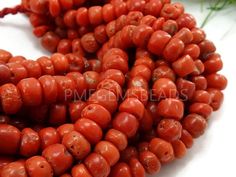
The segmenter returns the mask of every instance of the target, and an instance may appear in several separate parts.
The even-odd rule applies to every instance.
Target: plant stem
[[[201,27],[202,29],[204,27],[213,13],[215,8],[218,6],[221,1],[222,0],[218,0],[213,7],[213,9],[211,8],[210,12],[208,14],[202,24]]]

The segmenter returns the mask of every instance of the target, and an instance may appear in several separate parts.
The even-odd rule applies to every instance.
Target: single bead
[[[159,123],[157,127],[157,133],[161,139],[162,138],[170,142],[178,140],[181,136],[182,130],[182,125],[179,123],[180,122],[172,119],[162,119]]]
[[[2,168],[1,176],[4,177],[27,177],[27,173],[24,165],[24,162],[18,161],[14,161],[16,162],[12,162],[8,164]]]
[[[204,134],[205,130],[207,126],[207,123],[205,119],[201,116],[197,114],[190,114],[183,119],[183,123],[182,124],[184,129],[185,129],[195,138],[197,138],[203,134]]]
[[[147,15],[149,14],[145,15],[140,21],[140,25],[146,25],[152,27],[155,21],[157,20],[155,16],[151,15]]]
[[[175,140],[177,141],[172,142],[172,144],[174,151],[175,157],[179,159],[183,158],[186,154],[187,150],[184,143],[180,140]]]
[[[43,99],[42,92],[42,88],[39,81],[37,79],[33,78],[22,79],[17,85],[17,89],[18,88],[21,94],[22,100],[24,105],[27,106],[39,106],[42,102],[42,97]]]
[[[120,154],[118,149],[111,143],[107,141],[102,141],[98,143],[95,147],[94,152],[98,153],[99,154],[104,157],[110,166],[111,166],[115,165],[118,161],[120,157]]]
[[[93,71],[85,71],[87,72],[83,73],[83,77],[84,76],[87,87],[89,90],[93,90],[94,91],[96,89],[99,82],[99,74],[97,72]]]
[[[98,154],[99,153],[91,153],[85,160],[85,162],[84,162],[86,166],[90,172],[94,177],[101,177],[108,176],[110,172],[110,167],[109,165],[103,156]]]
[[[128,164],[121,162],[117,163],[114,167],[112,167],[110,175],[110,177],[122,177],[120,176],[125,177],[132,177],[132,175],[131,170]]]
[[[0,65],[0,85],[4,85],[2,84],[10,82],[11,75],[11,71],[10,71],[9,67],[5,66],[7,65],[1,64]]]
[[[186,55],[188,55],[194,59],[197,59],[199,57],[200,53],[200,49],[198,45],[194,44],[190,44],[186,46],[185,47],[183,54]]]
[[[21,135],[20,131],[16,128],[10,125],[6,124],[0,124],[0,154],[5,155],[12,155],[16,154],[20,146],[21,136]]]
[[[30,157],[37,154],[40,148],[40,141],[38,133],[33,130],[30,128],[26,128],[21,131],[22,134],[21,137],[20,149],[19,152],[22,156],[26,157]]]
[[[144,105],[146,105],[149,98],[148,92],[147,90],[142,88],[143,87],[133,87],[129,88],[126,92],[125,95],[126,98],[136,98]]]
[[[145,169],[148,174],[150,174],[159,173],[159,172],[161,168],[161,164],[159,160],[155,154],[150,151],[141,151],[139,155],[139,159],[141,163]]]
[[[194,142],[193,141],[193,137],[192,136],[187,130],[183,129],[182,132],[182,134],[180,140],[185,144],[186,148],[191,148],[192,147]]]
[[[108,57],[105,58],[104,56],[103,61],[102,70],[105,71],[109,69],[116,69],[122,71],[123,74],[124,72],[124,74],[128,72],[128,64],[127,60],[126,60],[122,57],[119,55],[110,55],[108,59]]]
[[[177,89],[179,93],[179,95],[182,99],[186,101],[187,100],[193,99],[192,98],[196,89],[196,85],[192,82],[182,78],[179,78],[176,83]]]
[[[209,57],[208,55],[205,62],[204,63],[206,73],[214,73],[220,71],[223,67],[223,63],[221,59],[221,56],[219,54],[215,53],[212,53],[214,54],[210,54]]]
[[[42,75],[41,68],[38,62],[31,60],[24,60],[26,61],[22,61],[21,64],[26,68],[28,75],[28,77],[31,77],[38,78]]]
[[[102,7],[100,6],[93,6],[89,8],[88,11],[89,23],[90,21],[91,25],[98,25],[102,23],[103,21],[102,11]]]
[[[17,83],[23,79],[27,78],[28,76],[27,70],[26,69],[22,64],[18,63],[8,63],[6,64],[9,69],[10,69],[11,75],[10,79],[11,83],[17,84]]]
[[[54,68],[56,74],[63,74],[67,72],[69,67],[69,64],[67,59],[64,55],[57,53],[56,53],[51,56],[51,60],[53,64]]]
[[[170,62],[173,62],[177,60],[179,56],[183,53],[184,49],[184,44],[182,40],[181,42],[181,40],[177,38],[174,38],[169,41],[169,42],[165,47],[163,51],[163,55],[165,59],[166,60]]]
[[[210,106],[212,107],[214,111],[218,110],[221,106],[223,102],[224,96],[224,94],[219,90],[211,88],[210,88],[208,89],[207,90],[210,95],[211,99],[211,101]]]
[[[212,74],[211,74],[206,77],[208,85],[208,88],[214,88],[216,89],[223,90],[225,89],[227,85],[227,81],[226,77],[220,74],[214,73]]]
[[[56,125],[56,126],[66,123],[67,113],[67,108],[65,104],[55,104],[50,106],[49,117],[48,121],[50,125]]]
[[[43,102],[46,104],[55,103],[57,101],[58,91],[57,85],[56,81],[53,76],[47,75],[43,75],[45,76],[41,76],[38,80],[40,83],[42,89],[43,97]]]
[[[43,150],[49,146],[60,142],[60,137],[56,129],[51,127],[46,127],[48,128],[44,128],[39,131],[39,133],[41,148]]]
[[[105,138],[105,140],[110,142],[114,144],[120,151],[125,149],[127,147],[127,143],[128,144],[126,135],[120,131],[119,131],[115,129],[111,129],[106,133]]]
[[[42,155],[48,162],[51,166],[53,170],[55,175],[60,175],[64,173],[71,167],[73,162],[73,158],[71,154],[67,151],[65,146],[61,144],[54,144],[49,146],[43,150]]]
[[[100,74],[100,80],[109,79],[111,79],[115,81],[121,86],[123,86],[125,82],[125,77],[124,75],[120,70],[116,69],[109,69],[104,72]]]
[[[60,40],[60,41],[57,47],[57,52],[63,54],[71,53],[72,51],[72,43],[70,39],[64,39]]]
[[[113,4],[114,5],[114,9],[116,17],[118,17],[124,14],[127,14],[128,12],[127,3],[122,1],[121,2]]]
[[[157,108],[159,111],[159,115],[164,117],[167,118],[173,118],[177,120],[178,120],[182,119],[184,112],[184,107],[183,102],[177,99],[170,98],[166,98],[168,99],[163,100],[158,104]]]
[[[163,25],[165,21],[165,18],[164,17],[160,17],[156,19],[153,23],[152,27],[154,31],[161,30]]]
[[[55,17],[59,16],[59,15],[61,12],[61,8],[59,0],[50,0],[49,3],[49,11],[52,16]]]
[[[98,104],[90,104],[84,108],[81,113],[81,117],[86,118],[92,120],[97,123],[100,127],[104,129],[107,128],[111,120],[111,115],[109,111],[107,110],[102,106]]]
[[[130,78],[128,82],[128,88],[135,87],[140,87],[146,90],[148,90],[149,87],[148,82],[149,81],[145,80],[142,76],[135,76],[137,77]]]
[[[166,19],[171,19],[175,20],[183,13],[182,9],[178,9],[174,4],[168,3],[166,5],[165,3],[161,11],[160,16],[165,18]]]
[[[107,109],[110,113],[114,113],[117,108],[118,104],[117,102],[117,98],[113,92],[112,92],[104,89],[100,89],[98,90],[91,95],[88,100],[88,103],[91,104],[91,103],[103,105],[102,106]]]
[[[106,31],[106,35],[107,33],[108,38],[110,38],[115,35],[116,31],[117,31],[116,28],[116,21],[114,20],[110,22],[106,25],[106,30],[105,28]]]
[[[73,54],[69,53],[71,54],[66,54],[65,57],[67,58],[69,65],[69,71],[72,72],[82,72],[84,70],[85,66],[84,58],[81,56],[80,56]]]
[[[5,84],[0,87],[0,94],[1,106],[4,112],[4,113],[9,114],[14,114],[18,112],[22,106],[23,102],[22,101],[21,95],[19,91],[15,85],[11,84]]]
[[[145,170],[143,166],[139,160],[135,158],[132,158],[129,162],[129,164],[131,171],[133,177],[145,177]]]
[[[122,112],[126,112],[134,115],[140,120],[141,120],[144,114],[144,109],[145,109],[143,104],[136,98],[127,98],[120,104],[119,109],[119,111]]]
[[[111,79],[106,79],[102,80],[97,86],[97,89],[105,89],[113,92],[116,96],[118,98],[122,97],[122,89],[120,85],[115,81]]]
[[[193,38],[192,43],[197,44],[198,44],[203,41],[206,37],[206,35],[204,31],[202,29],[198,28],[194,28],[191,30]]]
[[[80,160],[81,160],[86,157],[89,153],[91,149],[89,142],[85,139],[83,135],[78,132],[74,131],[71,132],[63,136],[62,143],[73,156],[75,159]]]
[[[137,47],[144,48],[146,46],[147,46],[149,40],[154,31],[153,30],[150,26],[144,25],[140,25],[136,28],[135,29],[133,33],[133,39],[132,39],[134,43]]]
[[[81,133],[91,144],[95,144],[99,142],[101,139],[103,134],[102,130],[99,126],[98,124],[97,124],[93,121],[89,119],[83,118],[81,119],[79,119],[75,124],[75,130]]]
[[[107,58],[109,61],[109,57],[112,55],[119,55],[120,56],[127,61],[128,61],[128,56],[126,52],[118,48],[112,48],[110,49],[105,53],[103,57],[103,61],[105,61]]]
[[[60,41],[60,37],[56,34],[52,32],[48,32],[42,37],[41,42],[42,46],[47,50],[50,52],[55,52],[57,48],[58,44]]]
[[[88,33],[84,35],[83,36],[81,39],[81,44],[84,50],[89,53],[93,53],[97,51],[99,47],[99,46],[93,33]]]
[[[74,28],[76,25],[76,19],[77,11],[75,10],[69,10],[65,12],[63,19],[64,22],[66,27],[70,28]]]
[[[25,167],[29,176],[32,177],[36,177],[40,176],[47,177],[53,177],[53,171],[50,164],[48,163],[44,157],[40,156],[34,156],[26,160],[25,165]]]
[[[97,27],[96,27],[94,31],[94,34],[96,39],[98,43],[103,44],[107,41],[108,41],[108,37],[106,33],[106,26],[105,25],[101,25]]]
[[[168,20],[164,22],[162,28],[162,30],[166,32],[172,36],[178,31],[178,25],[176,21],[174,20]]]
[[[114,6],[113,5],[108,3],[109,4],[105,4],[102,9],[102,14],[103,20],[107,23],[115,19],[116,16],[115,15]]]
[[[195,84],[196,88],[196,90],[203,90],[207,89],[207,85],[208,85],[206,78],[204,76],[200,75],[201,76],[195,76],[191,79],[194,84]]]
[[[148,50],[153,53],[159,56],[161,55],[168,42],[170,41],[171,37],[169,34],[163,31],[157,31],[153,33],[148,43]]]
[[[72,177],[92,177],[92,175],[88,170],[84,164],[80,164],[73,166],[72,171]]]
[[[126,15],[123,15],[119,16],[116,20],[116,31],[119,31],[117,32],[121,31],[124,26],[126,26],[126,22],[127,16]]]
[[[85,95],[83,94],[85,94],[88,87],[88,85],[84,76],[84,75],[78,72],[71,72],[66,75],[66,77],[67,77],[74,81],[75,85],[75,89],[74,94],[72,91],[71,93],[73,96],[73,100],[77,98],[78,96],[78,100],[79,99]],[[91,73],[94,78],[94,74],[95,75],[95,79],[97,75],[98,74],[91,72],[93,73]]]
[[[189,110],[190,113],[195,113],[200,115],[207,119],[209,119],[209,117],[213,111],[212,107],[208,104],[204,103],[192,103],[194,104],[190,105]]]
[[[165,78],[169,79],[174,82],[176,80],[176,76],[173,70],[168,66],[159,66],[155,69],[154,70],[152,74],[152,80],[154,83],[161,78]]]
[[[179,30],[173,37],[173,38],[177,38],[181,40],[184,44],[188,44],[192,42],[193,38],[193,34],[191,32],[188,28],[183,28]]]
[[[41,67],[42,75],[55,75],[55,72],[53,64],[51,60],[47,57],[44,56],[39,58],[38,57],[37,61]]]
[[[212,41],[206,40],[203,41],[198,45],[200,49],[201,53],[201,57],[204,59],[206,59],[208,55],[214,53],[216,50],[216,48]]]
[[[4,63],[8,63],[8,61],[11,57],[12,59],[12,54],[9,52],[5,50],[1,49],[0,50],[0,61],[2,61]]]
[[[155,68],[155,65],[153,60],[151,58],[147,57],[139,57],[141,58],[137,58],[135,61],[134,66],[143,65],[147,66],[152,72]]]
[[[194,60],[195,68],[193,72],[192,71],[191,75],[196,76],[200,75],[201,74],[205,71],[205,67],[202,61],[198,59],[196,60]]]
[[[156,17],[158,17],[160,13],[163,6],[162,2],[159,0],[151,0],[147,2],[146,1],[144,12],[145,15],[152,15]]]
[[[128,138],[132,137],[136,134],[139,124],[139,123],[136,117],[129,113],[123,112],[121,112],[117,114],[113,121],[113,125],[114,129],[116,129],[124,133]]]
[[[133,77],[140,76],[147,80],[148,81],[150,80],[151,76],[151,71],[147,66],[140,64],[141,65],[134,66],[131,70],[129,74],[130,74],[130,77]]]
[[[82,111],[87,105],[85,102],[81,101],[73,101],[75,102],[70,102],[69,105],[69,113],[71,122],[74,123],[81,117],[81,113]]]
[[[179,28],[183,28],[185,27],[191,30],[192,29],[195,27],[196,27],[196,22],[195,18],[191,15],[187,13],[185,13],[181,15],[176,21],[179,27]]]
[[[173,63],[172,64],[173,69],[176,73],[178,75],[181,77],[184,77],[193,72],[195,68],[195,64],[192,58],[188,55],[187,55],[185,56],[184,56],[179,59]]]
[[[65,135],[73,131],[74,131],[74,124],[71,124],[67,123],[69,124],[64,124],[58,127],[57,130],[58,133],[61,139],[62,137],[63,139],[64,135]]]
[[[81,55],[82,56],[86,55],[84,54],[85,52],[83,48],[82,49],[81,40],[78,38],[71,41],[73,42],[71,43],[72,47],[72,51],[73,53],[77,53]]]
[[[211,100],[211,96],[210,95],[207,91],[203,90],[199,90],[195,91],[193,96],[192,101],[193,102],[203,103],[210,104]]]
[[[73,94],[75,91],[75,82],[71,79],[69,77],[63,76],[53,76],[53,77],[55,80],[57,84],[57,101],[62,102],[67,102],[71,100],[72,99],[73,99],[74,94]]]
[[[149,150],[155,154],[159,159],[162,163],[168,163],[174,160],[174,151],[172,145],[168,142],[162,139],[158,138],[153,138],[150,143],[149,146]]]
[[[177,95],[177,90],[176,86],[174,82],[167,78],[161,78],[157,80],[156,80],[154,84],[153,85],[153,86],[152,90],[154,95],[157,99],[158,101],[164,98],[175,98]]]
[[[89,24],[88,9],[86,7],[82,7],[78,9],[76,13],[76,21],[78,25],[83,26],[88,26]]]

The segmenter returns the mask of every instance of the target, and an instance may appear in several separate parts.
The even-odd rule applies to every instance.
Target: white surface
[[[163,167],[160,174],[154,176],[157,177],[223,177],[236,177],[236,162],[235,164],[236,156],[236,123],[235,112],[236,84],[236,58],[235,54],[236,48],[236,6],[233,8],[229,8],[220,12],[216,15],[212,16],[211,21],[205,26],[205,30],[208,36],[208,39],[212,40],[216,44],[218,52],[221,54],[224,62],[224,68],[221,72],[227,76],[229,83],[227,88],[225,91],[225,100],[222,109],[213,115],[209,123],[209,126],[205,135],[195,141],[194,147],[188,151],[187,155],[184,159],[176,161]],[[30,59],[34,59],[44,54],[48,54],[40,45],[38,40],[33,35],[29,23],[26,18],[20,15],[8,16],[4,19],[0,19],[0,48],[11,51],[15,55],[22,55]],[[207,12],[205,9],[202,13],[199,4],[197,4],[198,0],[190,1],[184,0],[186,11],[194,15],[200,23],[205,16]],[[4,1],[0,1],[0,8],[17,4],[18,0]]]

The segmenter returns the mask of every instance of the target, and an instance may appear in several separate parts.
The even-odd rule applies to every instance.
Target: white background
[[[204,28],[207,34],[208,38],[216,44],[218,52],[221,54],[224,62],[224,68],[221,72],[226,75],[229,81],[227,89],[225,91],[225,100],[222,109],[212,116],[206,133],[200,138],[196,140],[193,148],[189,150],[185,158],[174,162],[163,167],[160,174],[151,177],[232,177],[236,177],[236,116],[235,118],[236,105],[235,101],[236,97],[236,20],[236,5],[232,8],[228,8],[218,13],[213,15],[208,24]],[[35,59],[40,56],[49,54],[40,46],[39,40],[34,37],[32,33],[31,28],[27,19],[21,15],[16,15],[14,16],[8,16],[3,19],[0,19],[0,48],[10,51],[15,55],[22,55],[29,59]],[[186,0],[184,2],[187,11],[195,16],[199,25],[206,15],[207,10],[201,11],[199,0],[190,1]],[[0,9],[7,6],[11,6],[19,3],[19,0],[0,0]],[[205,8],[208,7],[206,3]]]

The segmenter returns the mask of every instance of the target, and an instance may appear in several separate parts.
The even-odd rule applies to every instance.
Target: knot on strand
[[[5,8],[0,11],[0,18],[4,18],[6,15],[10,14],[14,15],[18,13],[22,13],[26,12],[26,8],[25,10],[22,5],[18,5],[12,8]]]

